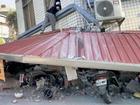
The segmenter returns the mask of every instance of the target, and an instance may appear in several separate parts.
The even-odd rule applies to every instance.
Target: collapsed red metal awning
[[[0,46],[0,58],[7,60],[20,62],[25,63],[46,64],[52,65],[67,66],[79,67],[92,68],[102,69],[115,70],[136,71],[140,71],[140,33],[139,31],[127,32],[108,32],[104,33],[82,32],[77,32],[74,30],[66,30],[64,31],[58,32],[54,32],[46,33],[38,35],[23,39],[17,40],[17,41]]]

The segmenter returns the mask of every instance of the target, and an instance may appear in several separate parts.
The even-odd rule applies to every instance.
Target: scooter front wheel
[[[111,98],[108,93],[106,93],[102,95],[102,98],[106,104],[111,104],[112,102]]]

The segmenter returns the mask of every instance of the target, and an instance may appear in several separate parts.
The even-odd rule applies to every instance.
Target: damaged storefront
[[[140,79],[139,75],[140,69],[140,39],[140,32],[136,31],[130,32],[108,32],[104,33],[84,32],[79,32],[74,29],[67,29],[59,31],[59,30],[53,32],[47,32],[42,34],[25,38],[0,46],[0,58],[5,61],[5,70],[16,76],[20,83],[19,86],[23,87],[28,86],[35,87],[35,90],[43,92],[43,96],[49,99],[53,98],[58,91],[63,93],[64,91],[74,89],[77,94],[91,94],[93,91],[93,95],[97,94],[108,104],[112,102],[111,97],[118,94],[128,93],[130,96],[134,94],[137,95],[136,92],[138,92],[140,88],[134,86],[140,86]],[[138,85],[132,85],[136,83]]]

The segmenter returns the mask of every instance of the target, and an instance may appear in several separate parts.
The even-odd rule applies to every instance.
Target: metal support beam
[[[79,68],[77,67],[84,68],[100,69],[111,70],[125,71],[134,72],[140,72],[140,64],[123,63],[115,62],[98,61],[83,60],[67,59],[63,59],[59,58],[61,59],[48,58],[44,58],[36,56],[25,56],[13,54],[9,55],[11,54],[4,54],[0,53],[0,58],[6,60],[10,61],[14,61],[23,63],[38,64],[53,65],[57,66],[72,67]]]

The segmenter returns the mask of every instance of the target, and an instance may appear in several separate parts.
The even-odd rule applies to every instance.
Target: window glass
[[[44,0],[45,4],[45,5],[46,8],[45,8],[47,11],[50,5],[51,0]]]
[[[29,29],[35,25],[35,18],[33,5],[33,1],[31,0],[22,0],[23,4],[23,9],[24,15],[25,27],[27,31]]]

